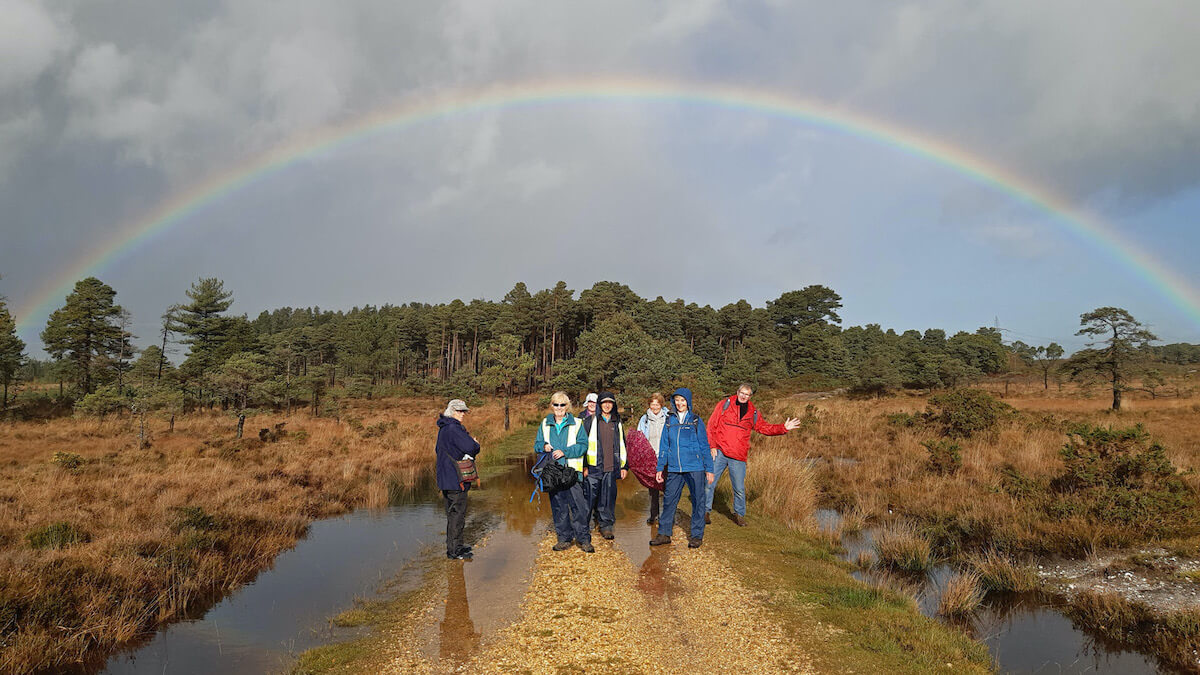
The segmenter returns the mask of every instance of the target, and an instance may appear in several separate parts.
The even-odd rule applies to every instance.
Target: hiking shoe
[[[659,518],[655,517],[649,517],[645,521],[647,525],[652,525],[657,523]]]
[[[574,544],[570,541],[560,541],[553,546],[551,550],[557,551],[561,551],[565,550],[569,548]]]
[[[470,551],[463,551],[461,550],[454,554],[447,554],[447,558],[453,560],[460,560],[467,561],[472,560],[474,554]]]
[[[656,534],[654,538],[650,540],[649,545],[651,546],[655,546],[667,544],[671,544],[671,537],[660,534]]]
[[[589,554],[595,552],[593,545],[589,542],[580,542],[579,545],[580,549]]]
[[[606,540],[613,540],[614,536],[613,532],[611,528],[601,528],[600,531],[601,536]]]
[[[705,524],[710,524],[712,523],[711,519],[710,512],[706,512],[704,518]]]
[[[734,523],[738,526],[742,527],[746,527],[747,523],[744,517],[740,515],[734,513],[733,519]]]
[[[701,547],[702,543],[702,538],[690,537],[688,543],[688,548],[697,548]]]

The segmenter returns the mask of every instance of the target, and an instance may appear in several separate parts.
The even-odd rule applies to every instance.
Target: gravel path
[[[719,671],[740,672],[811,672],[810,663],[769,616],[758,594],[740,586],[731,570],[711,550],[686,548],[686,537],[679,537],[673,545],[655,549],[638,570],[626,554],[610,542],[597,538],[595,554],[588,555],[575,548],[560,553],[550,550],[555,538],[548,534],[540,543],[532,578],[515,622],[492,635],[477,638],[468,629],[460,639],[442,633],[444,640],[481,641],[481,645],[445,644],[433,649],[419,630],[400,630],[390,642],[388,672],[493,672],[497,673],[592,672],[657,673]],[[435,594],[413,618],[416,624],[439,619],[445,605]],[[485,546],[477,555],[487,555]]]

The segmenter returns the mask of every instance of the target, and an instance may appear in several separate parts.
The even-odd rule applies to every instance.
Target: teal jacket
[[[578,420],[569,412],[564,417],[561,426],[556,425],[553,414],[548,414],[544,420],[537,426],[537,433],[534,443],[534,453],[544,453],[544,444],[549,443],[553,449],[564,451],[564,457],[557,459],[557,463],[569,467],[568,459],[581,460],[586,453],[587,443],[584,435],[584,442],[579,443],[576,438],[570,437],[569,430]],[[581,461],[576,461],[578,478],[582,479]],[[550,426],[549,438],[546,437],[546,425]]]

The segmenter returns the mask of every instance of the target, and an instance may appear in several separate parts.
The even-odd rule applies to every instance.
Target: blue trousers
[[[573,540],[579,543],[590,543],[591,537],[588,521],[589,511],[583,484],[578,482],[567,489],[554,492],[549,495],[552,514],[558,542],[569,542]]]
[[[692,510],[690,536],[699,539],[703,538],[705,526],[706,475],[704,471],[692,471],[690,472],[666,472],[664,476],[664,500],[657,531],[659,535],[671,536],[677,508],[682,495],[683,485],[687,484],[690,493]]]
[[[617,494],[617,471],[600,472],[597,467],[589,467],[589,473],[585,480],[585,492],[587,500],[589,515],[594,509],[597,513],[599,526],[603,528],[612,528],[615,521],[615,506]]]
[[[728,458],[719,449],[714,462],[714,482],[707,486],[707,510],[711,511],[716,487],[724,472],[728,469],[733,495],[733,507],[734,513],[744,517],[746,513],[746,496],[745,489],[746,469],[747,465],[745,461]]]

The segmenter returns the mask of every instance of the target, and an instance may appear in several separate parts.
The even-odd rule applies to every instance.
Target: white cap
[[[593,392],[588,394],[585,399],[585,403],[593,403],[597,402],[598,398],[597,394]]]

